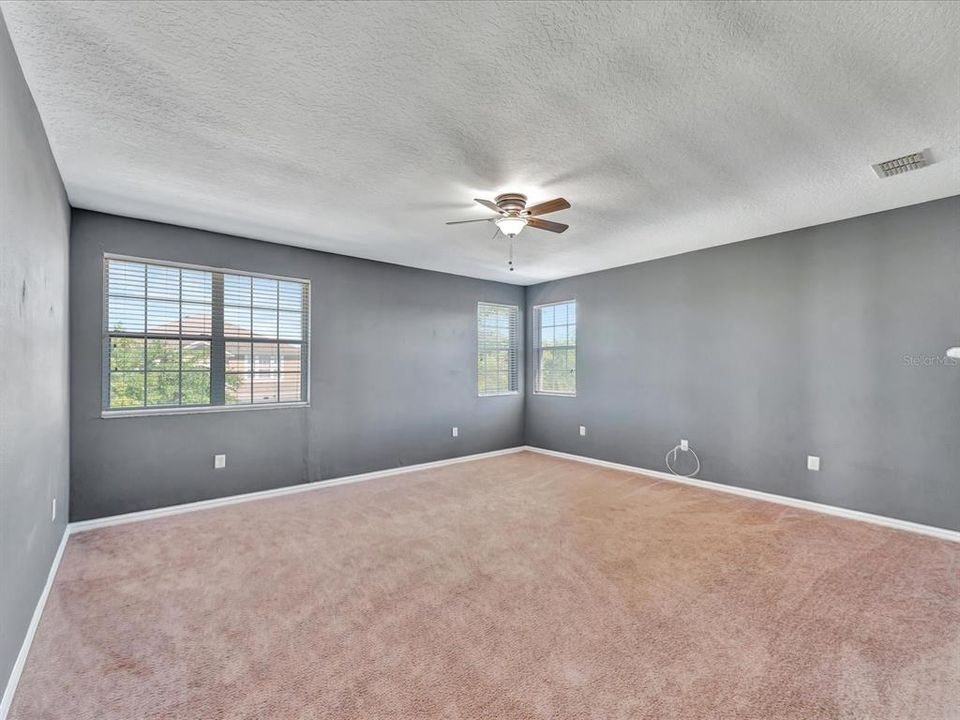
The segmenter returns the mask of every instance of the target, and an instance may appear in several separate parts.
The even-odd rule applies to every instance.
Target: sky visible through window
[[[576,393],[576,331],[577,319],[576,300],[549,305],[535,308],[537,371],[536,391],[542,393],[563,394],[572,395]]]
[[[519,310],[517,306],[480,302],[478,306],[478,353],[477,362],[478,396],[507,394],[518,392],[519,341],[518,322]]]
[[[171,407],[299,402],[306,399],[306,368],[307,286],[301,282],[109,258],[106,262],[107,350],[109,359],[103,409],[122,410]]]

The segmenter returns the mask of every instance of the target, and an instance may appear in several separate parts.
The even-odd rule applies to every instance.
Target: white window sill
[[[101,419],[112,419],[128,417],[139,417],[173,415],[205,414],[210,413],[226,413],[261,410],[274,410],[311,407],[309,402],[298,402],[294,403],[272,403],[223,406],[214,406],[143,408],[123,410],[101,410]]]

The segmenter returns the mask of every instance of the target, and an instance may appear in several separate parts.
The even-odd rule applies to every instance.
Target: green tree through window
[[[483,396],[508,394],[518,392],[519,340],[519,329],[518,325],[519,311],[518,306],[479,302],[478,306],[477,351],[477,365],[478,395]]]
[[[539,393],[565,395],[576,395],[576,349],[577,311],[576,300],[534,307],[537,370],[535,390]]]
[[[253,402],[300,402],[306,398],[306,340],[308,289],[304,282],[222,274],[216,271],[171,266],[108,258],[106,262],[106,279],[108,364],[104,409],[111,410],[145,409],[178,406],[207,406],[234,402],[236,398],[250,397]],[[270,373],[238,373],[223,334],[257,340],[258,358],[267,357]],[[234,316],[246,314],[246,319],[233,324],[224,324],[224,277],[232,287],[253,282],[257,293],[244,304],[234,296],[227,298],[234,304],[230,309]],[[214,343],[219,343],[230,367],[226,372],[221,361],[219,370],[213,362]]]

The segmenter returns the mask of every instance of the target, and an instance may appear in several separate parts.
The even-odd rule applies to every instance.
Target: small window
[[[519,389],[518,377],[519,355],[519,310],[517,306],[480,302],[478,306],[477,380],[479,397],[517,393]]]
[[[309,285],[306,281],[225,272],[218,270],[106,256],[104,272],[105,311],[104,344],[105,360],[103,410],[125,412],[226,406],[303,403],[307,400]]]
[[[536,373],[535,392],[540,393],[572,396],[576,394],[576,300],[534,307]]]

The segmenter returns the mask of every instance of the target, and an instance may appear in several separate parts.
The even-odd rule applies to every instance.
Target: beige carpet
[[[865,718],[934,720],[960,717],[960,545],[544,456],[522,453],[389,478],[83,533],[70,539],[12,708],[11,720],[415,718],[632,718],[700,720]]]

